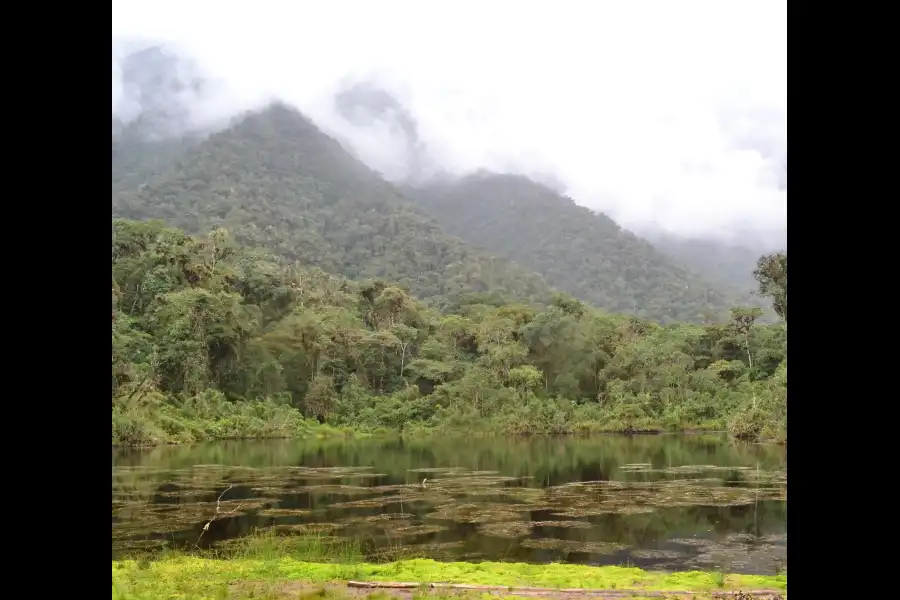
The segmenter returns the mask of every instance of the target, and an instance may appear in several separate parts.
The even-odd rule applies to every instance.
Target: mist
[[[113,113],[127,123],[146,112],[148,102],[122,74],[126,57],[137,48],[161,43],[182,58],[178,78],[190,83],[172,89],[184,109],[179,116],[182,129],[214,129],[241,112],[256,109],[277,98],[298,108],[387,178],[397,181],[471,173],[481,169],[535,176],[550,182],[582,205],[604,212],[634,232],[661,230],[683,236],[761,241],[774,246],[786,235],[786,7],[784,2],[620,2],[440,1],[424,2],[335,0],[315,3],[265,1],[238,4],[131,0],[112,3]],[[195,85],[199,73],[206,83]]]

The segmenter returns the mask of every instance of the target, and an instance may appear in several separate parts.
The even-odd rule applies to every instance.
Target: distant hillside
[[[752,274],[759,256],[777,249],[760,245],[752,246],[707,239],[685,238],[659,232],[645,234],[649,242],[665,254],[671,257],[686,267],[717,282],[724,282],[735,290],[744,294],[756,290],[758,285]]]
[[[550,284],[596,306],[618,312],[625,312],[661,321],[698,321],[722,316],[735,302],[718,287],[686,271],[646,241],[624,230],[608,217],[577,205],[570,199],[524,177],[483,173],[459,180],[405,188],[406,193],[417,200],[446,231],[541,273]]]
[[[142,140],[134,134],[134,129],[128,126],[121,127],[117,132],[117,122],[113,122],[114,131],[112,139],[112,191],[113,195],[134,190],[145,183],[158,172],[171,166],[183,155],[186,150],[199,142],[191,138],[177,138],[153,141]]]
[[[266,110],[245,116],[231,127],[195,145],[175,149],[158,146],[119,146],[113,150],[113,216],[134,219],[160,219],[191,232],[205,232],[216,226],[225,226],[242,242],[266,247],[289,259],[354,278],[381,278],[407,286],[418,297],[441,304],[472,292],[487,292],[516,299],[545,300],[553,293],[542,278],[506,260],[493,257],[448,234],[391,186],[298,112],[283,105],[274,105]]]

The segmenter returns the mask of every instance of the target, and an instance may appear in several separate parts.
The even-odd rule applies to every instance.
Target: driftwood
[[[451,589],[472,591],[517,593],[531,595],[546,595],[575,594],[584,596],[625,597],[637,595],[650,597],[705,595],[717,598],[745,597],[764,598],[781,598],[781,592],[777,590],[722,591],[655,591],[635,589],[631,590],[612,589],[564,588],[552,588],[465,584],[404,582],[372,582],[348,581],[347,585],[352,588],[407,589]]]

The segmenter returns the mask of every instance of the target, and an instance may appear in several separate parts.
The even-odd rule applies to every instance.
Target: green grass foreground
[[[665,591],[708,591],[766,589],[786,591],[787,575],[760,576],[698,572],[653,572],[631,567],[554,564],[440,562],[428,559],[412,559],[382,564],[360,563],[344,564],[309,562],[287,557],[262,559],[254,558],[215,559],[190,556],[170,556],[155,560],[132,560],[114,561],[112,567],[112,600],[255,598],[299,597],[297,592],[286,597],[284,584],[298,582],[314,584],[345,583],[349,580],[372,581],[436,582],[538,587]]]

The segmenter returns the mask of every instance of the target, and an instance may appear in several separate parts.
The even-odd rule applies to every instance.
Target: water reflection
[[[361,538],[369,556],[387,558],[399,549],[415,548],[417,554],[440,559],[562,561],[598,564],[631,564],[647,568],[682,569],[717,569],[749,573],[772,573],[786,564],[786,458],[782,447],[733,443],[714,436],[605,436],[586,438],[563,437],[466,439],[240,442],[113,452],[113,554],[139,548],[225,544],[260,527],[284,534],[316,533]],[[224,490],[219,517],[201,537],[202,528],[216,513],[216,500]]]

